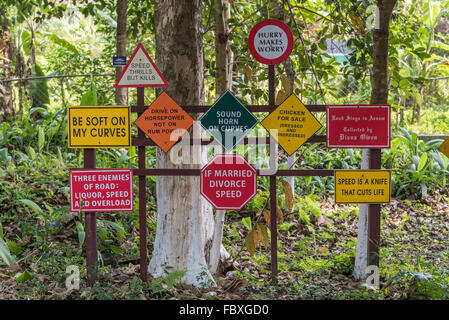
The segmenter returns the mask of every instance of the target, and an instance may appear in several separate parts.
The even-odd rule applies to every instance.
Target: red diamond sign
[[[239,210],[245,206],[255,195],[257,190],[257,171],[242,155],[236,154],[224,154],[216,156],[206,165],[201,169],[201,193],[217,210]]]

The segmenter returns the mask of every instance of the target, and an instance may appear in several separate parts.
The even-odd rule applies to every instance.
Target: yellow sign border
[[[273,110],[259,122],[260,124],[269,134],[284,151],[290,156],[296,152],[314,135],[321,129],[324,127],[321,123],[315,116],[305,105],[298,97],[295,93],[292,93],[286,98],[280,104],[276,106],[274,110]],[[268,128],[264,125],[264,121],[277,111],[286,101],[292,97],[293,95],[301,104],[304,108],[315,120],[320,126],[317,130],[316,130],[293,151],[294,152],[289,153],[280,142],[278,136],[277,138],[273,135],[270,133],[270,129],[274,129],[272,128]],[[278,122],[281,123],[281,121]]]
[[[391,190],[392,186],[391,173],[391,169],[360,169],[355,170],[341,169],[337,169],[335,170],[334,171],[334,202],[340,204],[376,204],[391,203]],[[337,173],[341,173],[343,172],[352,172],[350,173],[359,172],[388,172],[389,180],[389,188],[388,201],[386,202],[374,202],[370,201],[362,202],[337,201],[337,195],[335,191],[337,187],[337,179],[336,177]]]
[[[78,149],[83,148],[122,148],[131,147],[131,139],[132,141],[131,134],[131,106],[120,105],[122,106],[67,106],[68,138],[68,148]],[[70,113],[71,109],[127,109],[128,113],[127,112],[128,117],[127,134],[128,140],[127,144],[121,144],[97,145],[99,144],[91,145],[80,144],[74,145],[71,144],[71,123],[70,118],[71,120]]]

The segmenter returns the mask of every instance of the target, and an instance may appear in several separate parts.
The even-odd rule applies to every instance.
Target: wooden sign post
[[[139,43],[132,56],[115,83],[114,87],[137,87],[137,106],[139,109],[138,116],[140,116],[145,112],[144,95],[144,87],[167,87],[168,84],[141,43]],[[140,248],[140,275],[142,281],[147,281],[147,268],[148,264],[147,249],[147,243],[146,204],[146,175],[139,175],[139,226]],[[145,168],[146,159],[145,152],[145,146],[138,146],[138,163],[140,168]],[[144,131],[140,130],[137,137],[141,139],[145,137]]]
[[[272,19],[268,19],[260,22],[253,27],[249,35],[248,41],[249,49],[254,58],[261,63],[268,65],[268,85],[269,107],[271,113],[276,109],[275,102],[275,70],[274,66],[282,62],[289,57],[293,49],[293,35],[289,27],[281,21]],[[270,221],[271,243],[271,261],[272,283],[277,285],[277,275],[278,271],[277,258],[277,209],[276,192],[276,175],[270,175]],[[274,138],[270,134],[270,140]],[[270,153],[274,152],[272,149]]]

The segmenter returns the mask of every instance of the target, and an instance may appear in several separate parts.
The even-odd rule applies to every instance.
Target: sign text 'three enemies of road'
[[[77,212],[81,210],[84,212],[102,212],[125,211],[133,211],[133,174],[132,169],[72,169],[70,172],[70,212]]]

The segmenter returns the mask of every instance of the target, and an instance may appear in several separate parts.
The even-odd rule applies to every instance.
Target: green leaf
[[[69,51],[73,52],[76,56],[80,56],[83,57],[82,53],[77,49],[78,48],[66,40],[54,34],[46,32],[36,32],[39,34],[45,37],[46,37],[54,43]]]
[[[6,148],[1,148],[0,151],[0,162],[5,163],[6,163],[11,160],[11,156],[9,156],[8,151],[8,149]]]
[[[424,152],[421,156],[418,164],[417,171],[421,171],[425,166],[427,163],[428,156],[427,152]]]
[[[0,257],[3,259],[4,263],[8,265],[8,266],[15,262],[15,257],[11,255],[9,248],[5,241],[1,238],[0,239]]]
[[[423,198],[427,196],[427,187],[425,183],[426,182],[422,182],[420,186],[421,188],[421,195]]]
[[[32,278],[31,274],[27,271],[29,270],[25,270],[24,272],[19,275],[16,279],[16,281],[20,283],[24,283],[28,281]]]
[[[36,154],[34,150],[31,146],[29,146],[28,151],[29,155],[31,159],[31,160],[35,160],[36,158]]]
[[[83,106],[93,106],[97,105],[98,101],[97,100],[97,95],[96,90],[92,90],[85,93],[82,97],[80,105]]]
[[[242,219],[242,221],[244,225],[248,230],[252,230],[251,219],[250,217],[246,217]]]
[[[16,255],[23,251],[23,248],[15,242],[11,240],[7,239],[6,238],[6,242],[11,252]]]
[[[38,132],[38,149],[40,153],[41,153],[44,147],[45,141],[45,132],[43,128],[44,127],[39,127]]]
[[[28,57],[30,54],[30,47],[32,38],[30,33],[25,29],[23,29],[22,32],[21,36],[22,48],[25,55],[26,56]]]
[[[80,246],[82,246],[84,242],[85,238],[85,233],[83,224],[81,222],[77,221],[76,223],[76,227],[78,234],[78,238]]]
[[[43,212],[41,208],[34,202],[30,200],[26,199],[21,199],[17,201],[20,204],[26,205],[27,206],[34,210],[36,213],[40,213]]]

